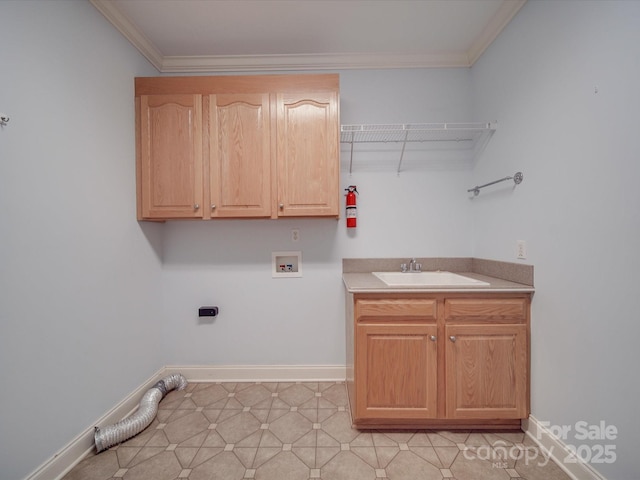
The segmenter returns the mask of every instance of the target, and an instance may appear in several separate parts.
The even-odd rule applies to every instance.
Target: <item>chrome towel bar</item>
[[[477,186],[467,190],[467,192],[473,192],[475,197],[480,193],[480,189],[492,185],[505,181],[509,180],[513,180],[516,185],[520,184],[523,180],[523,176],[522,172],[517,172],[512,176],[508,176],[492,182],[487,183],[483,185]]]

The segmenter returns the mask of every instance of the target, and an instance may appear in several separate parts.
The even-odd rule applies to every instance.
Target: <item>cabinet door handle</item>
[[[194,206],[194,210],[198,210],[200,207],[200,205],[199,204],[195,204]]]
[[[214,204],[211,205],[211,210],[214,210],[216,207],[216,205]]]
[[[430,340],[435,342],[437,339],[438,338],[434,335],[431,335],[430,338]]]
[[[282,210],[283,210],[284,206],[284,204],[282,203],[279,204],[279,209]]]
[[[450,338],[451,342],[455,342],[454,343],[456,342],[456,338],[457,337],[453,336],[448,337]]]

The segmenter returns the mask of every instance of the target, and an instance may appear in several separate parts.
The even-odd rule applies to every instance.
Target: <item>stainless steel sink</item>
[[[458,286],[471,287],[480,287],[489,286],[489,283],[447,271],[425,271],[423,272],[371,272],[378,278],[388,285],[393,286],[438,287],[454,287]]]

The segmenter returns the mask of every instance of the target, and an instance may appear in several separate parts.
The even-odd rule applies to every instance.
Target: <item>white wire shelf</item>
[[[401,151],[397,169],[398,174],[401,170],[406,145],[412,143],[438,143],[438,148],[449,149],[459,149],[468,152],[468,158],[475,158],[484,148],[489,139],[496,129],[496,123],[487,123],[435,123],[413,124],[380,124],[342,125],[340,130],[341,136],[341,143],[350,145],[349,173],[352,173],[354,145],[366,143],[396,143],[401,144]]]

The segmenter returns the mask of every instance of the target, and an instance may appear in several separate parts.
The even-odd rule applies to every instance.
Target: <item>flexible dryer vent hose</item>
[[[187,382],[184,376],[180,374],[172,374],[159,381],[144,394],[136,411],[128,417],[115,424],[101,428],[95,426],[95,442],[97,454],[138,434],[151,424],[157,413],[159,403],[166,394],[173,389],[183,390],[187,387]]]

